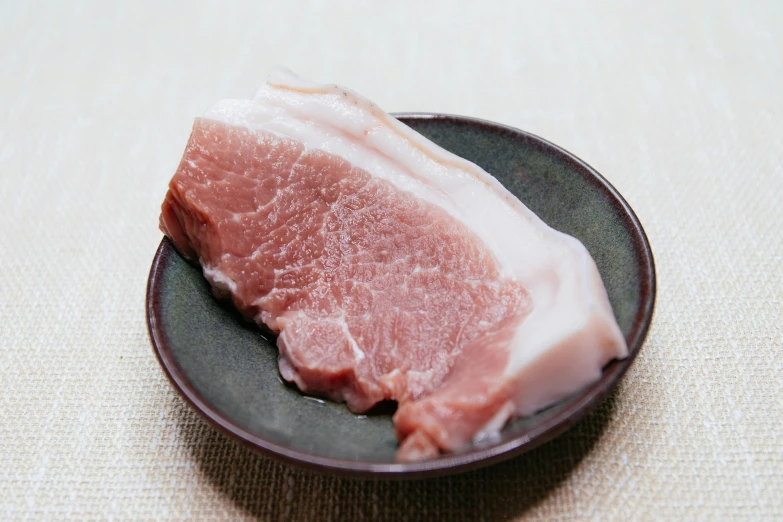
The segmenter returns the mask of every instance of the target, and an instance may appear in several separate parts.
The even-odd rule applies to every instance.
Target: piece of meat
[[[272,74],[253,100],[224,100],[195,122],[185,153],[163,204],[160,226],[184,257],[198,261],[217,295],[229,297],[244,315],[278,332],[281,375],[304,391],[343,401],[355,412],[365,411],[384,399],[400,402],[394,419],[400,443],[398,460],[424,459],[498,433],[510,416],[532,413],[594,381],[608,360],[626,355],[627,350],[592,259],[579,241],[550,229],[481,168],[449,154],[346,88],[310,83],[280,69]]]

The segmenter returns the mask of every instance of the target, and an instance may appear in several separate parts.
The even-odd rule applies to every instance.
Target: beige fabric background
[[[187,2],[25,2],[0,2],[0,519],[86,520],[90,519],[399,520],[524,520],[783,519],[783,208],[783,1],[521,2],[501,2]],[[452,478],[402,483],[350,481],[310,474],[253,455],[208,428],[173,392],[154,358],[145,329],[144,295],[147,272],[161,235],[156,228],[159,206],[195,116],[221,97],[249,95],[276,62],[318,80],[346,83],[391,111],[443,111],[491,119],[531,131],[566,147],[596,167],[628,198],[649,233],[658,264],[659,292],[654,323],[643,351],[618,390],[599,410],[558,440],[511,462]]]

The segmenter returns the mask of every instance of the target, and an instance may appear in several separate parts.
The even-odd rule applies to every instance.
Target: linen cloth
[[[534,520],[783,519],[783,209],[783,1],[542,2],[361,2],[335,1],[145,2],[0,2],[0,396],[0,520]],[[654,322],[644,348],[621,385],[598,410],[557,440],[506,463],[448,478],[409,482],[378,482],[340,479],[293,469],[249,452],[208,427],[173,391],[155,359],[146,333],[144,299],[147,274],[161,235],[157,228],[158,210],[195,118],[221,97],[250,97],[269,69],[280,62],[310,79],[347,84],[389,111],[434,111],[481,117],[530,131],[565,147],[595,167],[628,199],[647,231],[656,257],[659,288]]]

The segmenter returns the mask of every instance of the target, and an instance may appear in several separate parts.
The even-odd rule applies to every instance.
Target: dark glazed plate
[[[427,462],[395,463],[396,441],[390,414],[354,415],[343,405],[309,398],[281,381],[277,368],[277,352],[273,337],[242,321],[236,312],[213,298],[199,268],[185,262],[165,237],[152,263],[147,292],[147,318],[151,339],[161,364],[177,390],[208,421],[244,444],[285,462],[343,475],[408,478],[441,475],[483,466],[518,455],[556,437],[597,406],[622,377],[641,348],[652,317],[655,295],[655,278],[653,258],[647,238],[635,214],[615,189],[591,167],[562,149],[536,136],[502,125],[465,117],[433,114],[397,114],[401,121],[450,151],[482,166],[552,227],[579,238],[594,257],[630,350],[629,358],[607,364],[598,383],[533,416],[513,421],[504,429],[499,440],[487,445],[472,446]]]

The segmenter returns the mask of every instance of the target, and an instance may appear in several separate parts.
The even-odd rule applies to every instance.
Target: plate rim
[[[320,456],[287,447],[249,432],[223,415],[199,394],[175,360],[161,325],[160,286],[162,267],[167,258],[176,252],[168,238],[164,236],[155,254],[148,278],[146,296],[146,315],[148,332],[154,352],[169,381],[190,406],[212,425],[243,445],[274,459],[303,468],[344,476],[364,478],[410,479],[448,475],[486,466],[515,457],[555,438],[597,408],[619,382],[639,353],[649,330],[652,321],[656,296],[656,277],[654,257],[646,234],[638,218],[628,203],[610,182],[584,161],[561,147],[534,134],[509,126],[478,118],[443,113],[405,112],[391,115],[404,122],[408,120],[441,120],[462,125],[487,128],[520,138],[572,164],[575,170],[592,181],[609,196],[616,208],[621,211],[621,218],[632,233],[632,243],[640,258],[641,305],[636,312],[628,340],[629,354],[625,359],[612,361],[603,368],[601,378],[595,383],[579,392],[571,405],[527,431],[502,443],[457,454],[448,454],[432,460],[406,463],[394,463],[359,461]]]

